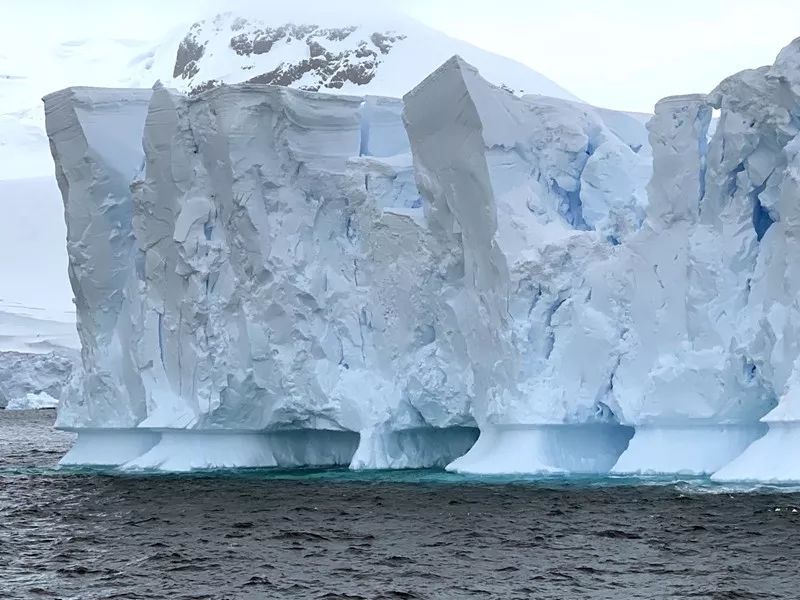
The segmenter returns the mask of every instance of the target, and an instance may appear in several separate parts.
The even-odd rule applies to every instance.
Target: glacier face
[[[193,100],[160,87],[121,100],[113,130],[130,141],[144,137],[144,152],[106,158],[104,130],[94,128],[115,91],[70,90],[46,98],[48,123],[66,203],[70,251],[86,370],[82,388],[75,389],[59,410],[58,426],[79,430],[84,439],[65,460],[85,462],[94,438],[101,448],[109,437],[96,429],[118,428],[135,456],[123,453],[130,465],[177,467],[176,448],[210,447],[202,459],[187,459],[186,466],[272,466],[297,439],[322,448],[310,453],[287,452],[318,464],[349,462],[365,467],[397,467],[445,464],[468,449],[477,436],[467,397],[468,365],[448,358],[456,352],[448,338],[434,344],[437,326],[444,328],[452,316],[439,299],[441,284],[458,272],[462,254],[426,231],[397,100],[313,94],[277,87],[242,85],[219,88]],[[109,269],[84,269],[80,259],[93,251],[108,257]],[[116,184],[130,178],[139,169],[131,186]],[[241,451],[227,447],[239,439]],[[102,451],[92,460],[109,460]],[[87,177],[86,162],[95,170]],[[431,285],[416,289],[422,279]]]
[[[348,464],[353,468],[397,468],[444,465],[453,470],[483,473],[535,472],[712,473],[719,479],[800,479],[796,468],[769,455],[793,450],[797,349],[793,248],[800,141],[800,40],[782,52],[774,66],[733,75],[710,94],[666,98],[646,127],[636,117],[561,99],[514,95],[488,83],[460,57],[449,60],[401,100],[377,97],[334,96],[254,84],[223,86],[188,97],[158,85],[151,91],[72,89],[46,97],[48,131],[66,207],[72,282],[76,293],[85,374],[60,407],[58,425],[80,432],[66,463],[109,462],[134,468]],[[721,112],[713,134],[708,133],[714,108]]]

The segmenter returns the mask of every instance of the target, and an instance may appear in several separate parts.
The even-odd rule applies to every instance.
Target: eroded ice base
[[[769,428],[764,436],[756,440],[737,457],[713,474],[711,480],[720,481],[798,482],[800,481],[800,422],[795,422],[769,423]]]
[[[205,431],[174,429],[159,430],[143,428],[106,430],[77,430],[78,437],[73,447],[61,461],[61,465],[86,465],[119,467],[126,470],[157,470],[175,472],[209,469],[234,468],[326,466],[349,466],[355,469],[393,469],[443,466],[467,452],[478,437],[478,428],[454,427],[441,429],[423,428],[389,432],[360,434],[352,431],[312,430],[254,431]]]
[[[755,440],[764,434],[766,427],[762,423],[744,425],[702,425],[676,426],[639,426],[625,451],[613,467],[612,472],[620,474],[671,474],[704,475],[713,473],[737,457]]]
[[[477,442],[465,455],[455,460],[447,466],[447,470],[462,473],[485,474],[533,474],[565,472],[574,473],[605,473],[612,467],[626,447],[633,434],[633,428],[610,424],[588,424],[581,425],[503,426],[483,429]]]
[[[229,431],[166,430],[161,432],[159,441],[146,453],[120,466],[125,470],[159,470],[175,472],[209,469],[275,467],[327,466],[348,465],[359,441],[356,433],[322,430],[298,430],[273,432]]]
[[[77,431],[78,435],[72,447],[60,461],[59,465],[72,466],[119,466],[140,456],[148,451],[157,444],[161,436],[157,432],[141,429],[82,429]]]
[[[452,461],[468,452],[478,438],[479,433],[477,428],[467,427],[450,427],[448,428],[419,428],[383,433],[362,433],[361,442],[351,464],[352,469],[394,469],[444,467]]]

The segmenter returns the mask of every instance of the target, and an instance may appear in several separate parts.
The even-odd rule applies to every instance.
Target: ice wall
[[[620,472],[669,472],[712,473],[731,460],[764,431],[757,419],[767,411],[772,398],[760,383],[750,359],[736,351],[732,329],[706,312],[716,305],[734,302],[739,289],[743,289],[753,257],[734,249],[752,248],[753,229],[732,223],[727,234],[704,230],[703,223],[717,176],[710,164],[706,138],[712,109],[704,95],[668,97],[657,104],[654,117],[648,125],[655,169],[648,190],[649,203],[645,225],[604,269],[626,274],[626,280],[620,288],[608,290],[626,304],[620,316],[625,324],[624,347],[613,380],[615,401],[622,419],[636,427],[636,435],[614,469]],[[720,272],[727,278],[725,294],[719,294],[720,286],[701,269],[706,258],[725,259],[727,252],[732,259]],[[737,308],[719,308],[718,315],[736,315]],[[704,255],[700,244],[706,244],[710,252]]]
[[[59,186],[64,199],[70,279],[75,297],[78,328],[85,372],[81,387],[62,397],[59,425],[91,427],[131,427],[145,416],[145,405],[138,373],[131,351],[133,328],[131,313],[136,311],[137,295],[136,284],[131,276],[136,243],[132,230],[130,181],[142,162],[141,135],[151,94],[150,90],[122,90],[87,88],[71,88],[45,97],[46,123]]]
[[[800,445],[798,389],[800,361],[798,297],[800,277],[798,269],[800,217],[800,38],[780,52],[773,66],[740,73],[725,80],[710,96],[711,103],[721,110],[720,122],[709,150],[709,162],[715,169],[722,188],[727,184],[728,195],[721,194],[723,200],[739,211],[738,223],[748,231],[752,260],[740,303],[742,316],[734,321],[741,351],[749,360],[746,367],[778,404],[760,420],[770,426],[766,435],[752,444],[743,454],[715,474],[714,478],[722,480],[741,479],[787,481],[800,481],[800,469],[796,459]],[[710,229],[729,214],[725,202],[719,202],[706,220]],[[741,250],[731,257],[739,258]]]
[[[640,284],[631,307],[654,324],[648,329],[641,326],[631,328],[631,350],[620,365],[616,386],[623,418],[636,425],[636,435],[615,469],[621,471],[687,471],[713,473],[716,479],[797,480],[800,474],[784,457],[795,454],[792,380],[797,356],[793,253],[793,216],[796,211],[796,152],[800,104],[798,94],[798,40],[782,51],[774,66],[741,72],[725,80],[708,96],[672,98],[661,102],[649,126],[654,155],[654,175],[648,189],[650,204],[647,225],[630,246],[632,256],[623,258]],[[720,119],[708,144],[706,131],[712,107],[720,110]],[[640,285],[650,265],[664,294],[651,284]]]
[[[100,272],[73,268],[76,291],[89,287],[99,300],[78,303],[82,323],[103,313],[101,283],[116,290],[122,304],[106,331],[83,330],[84,348],[108,348],[107,338],[124,340],[125,355],[99,360],[95,351],[83,353],[88,373],[102,369],[118,394],[114,400],[93,391],[91,375],[71,396],[59,418],[59,426],[79,431],[81,440],[65,462],[112,461],[132,467],[167,469],[294,464],[347,464],[361,468],[442,465],[465,452],[478,436],[470,413],[469,364],[458,354],[461,344],[450,307],[439,296],[461,269],[462,253],[430,235],[420,208],[398,100],[313,94],[271,86],[241,85],[219,88],[191,99],[158,86],[143,105],[140,126],[118,131],[128,145],[143,135],[144,165],[139,154],[118,196],[125,213],[113,225],[125,233],[126,246],[114,255],[114,269]],[[112,177],[105,172],[69,172],[80,187],[65,191],[68,217],[108,201],[94,180]],[[73,90],[47,97],[50,124],[71,105]],[[54,124],[54,154],[61,164],[76,152],[62,142]],[[126,449],[109,455],[107,427],[117,427]],[[84,121],[76,120],[70,136],[92,136]],[[304,452],[286,451],[286,444],[314,447]],[[103,230],[102,242],[117,238],[116,230]],[[85,91],[91,98],[104,97],[104,91]]]
[[[405,118],[413,151],[417,179],[432,229],[464,249],[464,277],[458,305],[459,322],[475,379],[475,414],[482,436],[473,449],[450,467],[457,470],[487,472],[574,470],[589,471],[608,470],[623,450],[632,432],[621,426],[606,402],[610,374],[618,361],[618,332],[608,318],[586,303],[592,298],[592,267],[606,260],[618,244],[637,230],[643,216],[647,162],[609,129],[591,108],[546,98],[518,98],[485,82],[473,68],[455,56],[405,98]]]
[[[71,89],[46,97],[47,121],[67,218],[71,280],[76,293],[85,375],[73,385],[59,412],[59,426],[79,431],[79,440],[64,461],[174,470],[215,467],[347,464],[354,468],[404,468],[436,465],[476,473],[547,472],[710,473],[719,479],[796,480],[798,345],[796,200],[800,191],[800,40],[783,50],[775,65],[733,75],[708,95],[674,96],[659,102],[645,132],[639,117],[543,97],[518,97],[488,83],[458,56],[448,61],[402,100],[335,96],[250,84],[221,87],[188,97],[158,86],[152,91]],[[721,112],[712,135],[709,131],[714,108]]]
[[[710,94],[667,98],[659,103],[649,125],[649,144],[637,144],[622,119],[593,110],[540,99],[516,99],[486,85],[469,66],[454,58],[406,97],[406,117],[418,180],[432,224],[452,233],[464,247],[467,305],[479,310],[468,319],[467,342],[476,382],[475,414],[482,431],[479,442],[450,468],[480,472],[603,469],[624,473],[715,473],[715,478],[796,479],[799,474],[780,460],[767,467],[771,452],[793,455],[792,382],[796,357],[791,263],[794,180],[798,118],[797,69],[800,41],[783,50],[774,66],[733,75]],[[653,155],[647,202],[640,201],[641,170]],[[574,434],[596,423],[608,426],[603,435]],[[713,107],[722,111],[713,135],[708,135]],[[630,444],[616,423],[636,429]],[[581,453],[596,457],[595,465],[581,459]]]

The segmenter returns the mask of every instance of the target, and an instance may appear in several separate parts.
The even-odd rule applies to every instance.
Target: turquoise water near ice
[[[587,489],[625,487],[672,487],[683,493],[707,493],[792,492],[800,491],[800,484],[777,485],[760,483],[725,484],[713,482],[707,477],[678,475],[660,476],[585,475],[569,474],[492,475],[488,476],[451,473],[441,469],[391,470],[370,470],[354,471],[347,468],[273,468],[205,470],[179,474],[145,470],[125,471],[112,467],[60,467],[56,464],[74,441],[73,434],[52,429],[53,411],[27,411],[18,413],[0,410],[0,476],[55,478],[92,475],[104,477],[135,478],[238,479],[253,481],[303,481],[323,483],[354,482],[358,483],[461,486],[468,485],[503,485],[526,486],[545,489]]]
[[[96,600],[109,598],[188,599],[407,598],[446,600],[457,598],[584,600],[679,598],[770,598],[796,600],[800,547],[796,543],[800,512],[799,486],[723,485],[701,477],[669,476],[640,477],[571,475],[479,476],[449,473],[441,469],[385,471],[352,471],[342,468],[208,470],[180,474],[55,466],[75,437],[52,429],[52,415],[0,413],[0,598],[18,600],[42,597]]]
[[[343,483],[350,482],[360,483],[457,486],[470,485],[500,485],[527,486],[554,489],[606,488],[652,486],[673,488],[687,494],[707,493],[722,494],[800,492],[800,484],[775,484],[752,482],[730,483],[719,483],[702,476],[658,475],[639,476],[627,475],[541,474],[517,475],[473,475],[448,472],[442,469],[366,470],[356,471],[345,468],[265,468],[200,470],[182,473],[176,473],[151,470],[124,471],[110,467],[10,467],[0,468],[0,476],[47,477],[63,477],[91,475],[124,478],[236,479],[270,481],[295,481]]]

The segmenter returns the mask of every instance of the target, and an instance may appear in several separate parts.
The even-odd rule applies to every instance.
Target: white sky
[[[800,0],[388,0],[371,2],[399,9],[446,33],[527,64],[590,103],[620,109],[649,111],[659,98],[672,94],[710,91],[722,78],[739,70],[771,63],[779,50],[800,34]],[[0,65],[14,65],[17,71],[24,71],[27,51],[38,44],[95,36],[157,39],[175,26],[209,10],[226,10],[230,3],[220,0],[0,0]],[[250,0],[261,4],[297,2],[299,20],[307,0]],[[342,4],[342,10],[354,10],[345,0],[328,0],[327,5]]]

